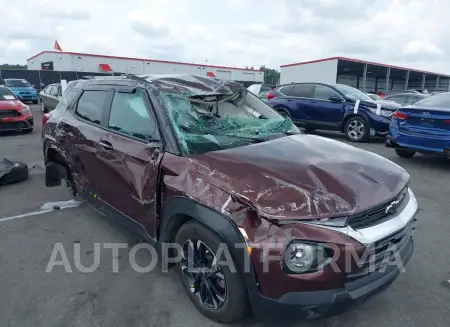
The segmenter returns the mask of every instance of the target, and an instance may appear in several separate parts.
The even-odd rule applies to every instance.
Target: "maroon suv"
[[[312,318],[339,313],[346,308],[360,303],[389,286],[398,276],[402,267],[410,258],[414,248],[413,233],[418,204],[408,185],[410,177],[404,169],[383,157],[334,140],[302,133],[289,119],[281,116],[239,83],[192,75],[132,76],[94,78],[72,82],[55,111],[43,116],[43,148],[46,165],[46,186],[60,185],[62,180],[86,202],[111,218],[116,218],[156,247],[167,261],[175,262],[187,294],[201,312],[215,321],[230,322],[243,317],[249,309],[262,318]]]

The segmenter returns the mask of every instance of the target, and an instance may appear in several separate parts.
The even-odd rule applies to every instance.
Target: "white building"
[[[284,65],[281,66],[280,75],[280,83],[285,84],[295,82],[321,82],[330,84],[339,83],[352,86],[366,92],[381,90],[382,91],[415,89],[416,90],[441,91],[450,91],[450,76],[414,69],[400,67],[355,59],[340,57],[332,57],[323,59]]]
[[[264,81],[264,71],[222,66],[208,65],[147,59],[110,56],[102,55],[55,51],[43,51],[26,60],[27,64],[28,70],[44,70],[65,71],[115,73],[144,74],[160,74],[181,73],[201,75],[216,77],[222,79],[239,81],[244,82],[254,82],[259,83]]]

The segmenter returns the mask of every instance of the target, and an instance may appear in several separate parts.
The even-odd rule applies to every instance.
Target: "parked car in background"
[[[398,108],[397,104],[384,101],[382,105],[376,103],[364,93],[357,89],[343,84],[305,83],[293,83],[279,86],[270,92],[268,96],[268,104],[284,115],[291,118],[295,123],[309,131],[317,129],[326,130],[333,130],[343,132],[350,141],[361,142],[367,141],[370,136],[386,135],[389,127],[391,114]]]
[[[367,93],[367,97],[368,96],[373,100],[382,100],[383,98],[376,94],[372,93]]]
[[[428,94],[422,94],[418,92],[416,93],[411,92],[409,93],[400,93],[389,95],[384,98],[384,100],[393,101],[403,106],[412,104],[420,100],[429,96]]]
[[[143,75],[98,78],[77,81],[69,86],[56,109],[43,115],[43,149],[46,165],[46,186],[58,186],[64,178],[74,193],[98,210],[128,226],[173,262],[186,294],[201,313],[217,322],[228,323],[241,319],[251,308],[257,317],[291,321],[300,318],[313,318],[337,313],[361,303],[385,289],[399,276],[401,267],[411,258],[414,248],[413,232],[418,206],[416,199],[409,187],[410,176],[402,167],[378,155],[334,140],[302,133],[289,119],[282,116],[239,83],[192,75],[158,76]]]
[[[58,104],[62,95],[61,84],[59,83],[53,83],[55,84],[50,84],[41,91],[39,95],[39,99],[41,104],[41,108],[42,112],[48,112],[54,110]]]
[[[425,97],[412,105],[402,107],[395,112],[390,127],[385,146],[394,148],[397,154],[402,157],[411,157],[417,152],[421,152],[425,153],[430,152],[450,156],[450,92]]]
[[[388,92],[387,92],[386,96],[388,95],[392,95],[402,93],[407,93],[418,94],[422,94],[422,93],[416,90],[408,89],[410,90],[391,90]]]
[[[33,130],[34,124],[33,117],[30,108],[21,101],[9,88],[0,85],[0,131],[15,131],[30,132]]]
[[[37,92],[33,85],[30,84],[27,80],[23,79],[3,79],[3,85],[7,87],[22,101],[30,101],[34,104],[37,104],[39,97]]]
[[[248,90],[261,98],[266,97],[267,100],[267,95],[270,90],[271,90],[276,86],[268,84],[264,84],[258,83],[260,84],[253,84],[251,85],[247,88]]]

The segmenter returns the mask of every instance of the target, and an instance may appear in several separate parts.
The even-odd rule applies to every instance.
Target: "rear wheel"
[[[246,292],[246,288],[242,277],[237,273],[232,273],[229,265],[221,263],[231,258],[223,258],[219,253],[225,254],[228,251],[218,251],[219,247],[224,243],[222,239],[210,229],[194,221],[189,221],[181,227],[177,234],[175,242],[182,247],[181,261],[177,263],[177,270],[179,274],[184,288],[193,303],[195,304],[199,311],[209,318],[217,322],[224,323],[229,323],[243,318],[249,310],[249,306]]]
[[[360,116],[351,117],[346,121],[344,129],[345,136],[352,142],[364,142],[368,140],[369,136],[369,128],[368,124],[365,119]]]
[[[415,151],[400,149],[395,149],[396,154],[401,157],[404,158],[410,158],[414,156],[416,152]]]

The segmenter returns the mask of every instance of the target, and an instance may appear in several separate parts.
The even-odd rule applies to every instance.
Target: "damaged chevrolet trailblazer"
[[[72,82],[55,110],[43,116],[43,148],[46,165],[46,187],[60,185],[63,181],[86,202],[110,218],[115,218],[156,246],[162,256],[174,261],[187,294],[201,312],[215,321],[228,322],[238,320],[251,310],[257,317],[312,318],[334,314],[360,303],[389,286],[398,276],[414,249],[413,233],[418,204],[409,186],[410,175],[398,165],[380,156],[334,140],[302,133],[289,119],[280,115],[239,83],[194,75],[129,76],[94,78]]]

